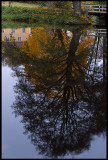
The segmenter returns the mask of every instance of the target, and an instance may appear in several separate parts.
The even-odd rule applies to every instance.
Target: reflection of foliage
[[[80,153],[86,149],[89,149],[91,139],[93,134],[104,133],[106,129],[106,125],[105,120],[106,119],[105,110],[106,103],[105,96],[105,84],[102,79],[102,71],[98,73],[92,69],[92,74],[89,74],[90,64],[89,62],[90,58],[89,51],[90,45],[93,45],[93,39],[85,38],[86,42],[84,44],[84,38],[85,37],[81,36],[80,30],[75,30],[72,32],[72,36],[69,36],[66,31],[59,29],[50,29],[50,30],[42,28],[42,31],[38,28],[35,32],[35,28],[32,37],[29,37],[28,42],[21,47],[21,52],[18,48],[18,51],[14,52],[14,47],[12,54],[19,58],[13,59],[19,64],[22,64],[26,67],[21,69],[17,64],[15,67],[15,62],[11,61],[12,57],[8,54],[10,60],[14,67],[15,74],[18,78],[18,82],[15,87],[15,92],[17,93],[16,100],[13,105],[14,111],[16,116],[21,115],[22,117],[22,121],[24,124],[25,130],[25,134],[28,134],[33,144],[39,149],[40,153],[48,157],[56,158],[60,156],[64,156],[67,152],[71,152]],[[9,47],[6,51],[6,45],[4,51],[9,53]],[[22,61],[18,63],[18,59]],[[37,45],[39,47],[37,50]],[[95,76],[98,75],[98,78]]]
[[[52,29],[50,30],[42,28],[37,28],[33,30],[32,29],[33,36],[29,37],[28,42],[25,43],[20,49],[29,55],[31,56],[29,57],[37,58],[38,64],[40,61],[41,65],[41,69],[37,67],[40,67],[40,64],[34,66],[26,65],[26,70],[28,73],[29,77],[32,77],[31,82],[37,86],[40,87],[40,91],[44,85],[45,86],[45,90],[49,88],[47,85],[52,81],[56,87],[57,83],[60,82],[59,84],[62,84],[65,78],[65,74],[68,63],[70,63],[69,60],[73,64],[69,67],[72,67],[72,78],[74,78],[74,81],[79,78],[81,77],[79,71],[78,72],[79,67],[81,69],[82,67],[78,65],[77,64],[81,63],[82,65],[86,64],[87,60],[87,46],[93,44],[93,38],[88,37],[85,39],[82,37],[80,41],[82,43],[76,42],[76,48],[72,48],[71,49],[71,45],[75,46],[74,45],[75,37],[72,38],[72,34],[70,31],[69,35],[70,34],[68,37],[68,32],[58,29]],[[50,93],[49,91],[51,97],[51,92],[55,95],[57,94],[56,88],[55,90],[54,87]],[[31,75],[32,74],[31,69],[33,70],[33,67],[36,71],[35,74]],[[77,34],[78,39],[81,38]],[[73,53],[72,55],[71,51],[73,49]],[[66,64],[66,58],[68,62]],[[53,79],[55,79],[55,83],[54,81]],[[60,88],[64,85],[60,86]],[[75,58],[75,60],[72,59]],[[43,66],[47,65],[46,66],[46,67]],[[85,70],[81,71],[84,72],[84,71]],[[72,82],[67,82],[70,83]]]

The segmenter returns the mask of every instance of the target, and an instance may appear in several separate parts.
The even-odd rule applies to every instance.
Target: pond
[[[106,158],[106,87],[107,65],[107,43],[106,28],[96,28],[93,26],[73,26],[69,28],[63,27],[33,26],[35,27],[21,28],[16,28],[18,29],[10,28],[2,29],[2,158],[28,158],[33,159],[37,158],[44,159],[62,159],[75,159]]]

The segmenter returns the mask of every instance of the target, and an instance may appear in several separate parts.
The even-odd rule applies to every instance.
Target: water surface
[[[94,27],[86,27],[73,27],[70,29],[55,27],[45,27],[19,28],[14,30],[10,28],[4,30],[2,34],[2,149],[2,158],[54,158],[75,158],[106,158],[106,79],[107,45],[106,30],[105,28],[97,29]]]

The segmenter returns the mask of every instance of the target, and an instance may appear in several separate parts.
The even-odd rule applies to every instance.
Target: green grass
[[[14,21],[30,23],[41,23],[58,24],[77,24],[81,23],[80,19],[79,18],[74,16],[71,10],[66,10],[50,8],[40,7],[39,5],[29,4],[24,3],[12,2],[12,4],[9,8],[9,2],[2,2],[2,20],[5,21],[10,21],[8,22]]]
[[[21,3],[17,2],[12,2],[11,5],[11,7],[26,8],[33,8],[31,9],[39,8],[39,5],[33,4],[31,4],[20,2]],[[9,6],[9,2],[8,1],[4,2],[6,1],[2,2],[2,6],[10,7]]]

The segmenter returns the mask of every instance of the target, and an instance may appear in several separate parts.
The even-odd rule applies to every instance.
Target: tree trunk
[[[76,16],[81,16],[81,1],[73,1],[74,13]]]

